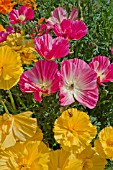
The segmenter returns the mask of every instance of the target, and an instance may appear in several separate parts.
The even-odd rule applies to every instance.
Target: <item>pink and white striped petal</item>
[[[51,17],[46,21],[48,21],[53,25],[57,23],[60,24],[63,20],[68,18],[68,14],[66,10],[61,7],[60,7],[56,8],[56,9],[52,11],[52,17]]]
[[[89,66],[97,73],[97,77],[98,83],[101,85],[105,85],[102,83],[107,82],[113,82],[113,64],[110,64],[110,61],[108,57],[104,56],[96,56],[91,60],[93,61],[89,63]]]
[[[59,97],[60,95],[60,101],[61,105],[66,106],[64,105],[69,105],[75,102],[75,100],[76,100],[87,107],[91,109],[95,107],[97,103],[98,99],[98,94],[97,79],[97,75],[89,66],[85,61],[75,58],[76,59],[65,60],[62,62],[60,71],[58,73],[59,78],[60,82],[59,84],[60,90]]]
[[[64,19],[68,19],[73,20],[73,21],[77,19],[78,15],[78,10],[75,8],[73,8],[68,18],[68,14],[66,10],[61,7],[56,8],[55,10],[53,10],[51,14],[53,15],[47,20],[47,21],[51,23],[53,25],[57,23],[58,23],[59,26],[60,24]]]
[[[62,37],[58,37],[54,39],[52,39],[52,37],[48,34],[44,34],[44,35],[38,38],[35,38],[35,48],[36,50],[39,54],[41,56],[48,60],[53,60],[64,57],[69,54],[69,48],[70,46],[68,40],[67,40]]]
[[[45,95],[50,95],[58,91],[59,89],[59,82],[57,73],[58,71],[58,65],[53,61],[39,60],[37,63],[36,61],[34,67],[30,70],[26,71],[21,75],[19,83],[20,88],[22,92],[29,93],[34,92],[34,98],[38,101],[40,102],[42,100],[41,96],[47,94]]]
[[[78,10],[75,8],[73,8],[72,11],[69,16],[69,19],[73,21],[77,20],[78,16]]]

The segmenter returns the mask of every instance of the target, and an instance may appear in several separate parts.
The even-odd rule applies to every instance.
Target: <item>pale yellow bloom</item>
[[[42,140],[43,135],[42,134],[41,130],[38,128],[36,118],[31,118],[32,112],[28,111],[29,112],[24,112],[16,115],[6,114],[6,113],[1,116],[0,117],[0,143],[1,149],[4,149],[13,146],[18,141],[23,141],[25,142],[27,140]]]
[[[16,143],[14,146],[9,148],[4,151],[1,152],[0,165],[1,170],[35,170],[48,170],[49,153],[49,149],[47,147],[43,142],[39,141],[30,141],[23,143],[25,142],[19,143],[21,142]]]
[[[37,61],[36,56],[34,53],[36,52],[34,48],[34,41],[33,39],[29,39],[29,40],[24,38],[20,33],[13,33],[9,35],[8,36],[5,42],[1,43],[1,45],[7,45],[11,47],[11,49],[15,51],[20,54],[21,59],[23,64],[30,64],[32,60],[33,61],[35,62]]]
[[[107,127],[104,127],[106,128],[102,129],[98,136],[99,138],[99,140],[103,149],[107,159],[109,159],[113,160],[113,127],[111,126]]]
[[[73,166],[70,162],[70,159],[71,153],[66,151],[62,149],[60,150],[58,150],[50,152],[50,159],[49,166],[49,170],[82,170],[82,161],[75,158],[74,160],[76,163],[74,164],[74,168]]]
[[[84,147],[90,143],[95,136],[97,132],[96,130],[96,126],[93,126],[90,121],[89,118],[89,116],[85,113],[76,109],[72,108],[73,109],[69,109],[63,112],[61,115],[55,122],[53,132],[54,130],[54,136],[57,142],[61,144],[61,145],[64,149],[69,150],[72,148],[72,150],[81,149],[78,151],[82,151],[80,150],[85,148]]]
[[[19,80],[21,73],[22,75],[23,70],[21,66],[21,62],[20,55],[17,53],[12,51],[10,47],[6,46],[2,46],[4,47],[0,47],[0,89],[8,90],[14,86],[16,85]]]

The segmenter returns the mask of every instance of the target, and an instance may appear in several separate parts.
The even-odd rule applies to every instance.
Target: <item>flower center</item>
[[[44,81],[46,82],[39,82],[41,83],[37,82],[35,83],[37,86],[43,90],[45,90],[50,89],[51,85],[51,82],[50,82]]]
[[[103,73],[98,73],[97,71],[97,76],[100,77],[100,81],[102,81],[105,76]]]
[[[73,90],[74,88],[74,83],[71,83],[68,87],[69,90]]]
[[[26,170],[30,169],[30,165],[31,167],[30,163],[26,162],[28,161],[23,154],[20,153],[18,156],[17,160],[16,161],[18,165],[18,166],[17,170]]]
[[[23,165],[19,166],[19,169],[21,170],[25,170],[30,169],[30,167],[26,165]]]
[[[20,15],[19,18],[20,21],[24,21],[25,20],[25,16],[24,15]]]
[[[42,90],[46,90],[47,86],[48,85],[43,85],[42,83],[41,88]]]

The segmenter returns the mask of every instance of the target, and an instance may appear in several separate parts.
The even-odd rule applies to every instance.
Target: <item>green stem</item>
[[[81,4],[81,0],[78,0],[78,6],[80,13],[81,17],[80,15],[81,20],[83,20],[83,14]]]
[[[8,90],[8,92],[11,102],[12,106],[14,110],[15,112],[16,110],[16,109],[14,101],[12,94],[10,90]]]
[[[21,100],[20,96],[17,96],[17,98],[20,104],[26,109],[26,107],[22,100]]]
[[[2,100],[1,102],[4,108],[6,113],[9,114],[9,112],[4,102]]]

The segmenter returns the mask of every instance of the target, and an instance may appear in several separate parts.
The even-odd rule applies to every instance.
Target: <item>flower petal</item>
[[[69,46],[70,46],[68,41],[62,37],[58,37],[54,39],[52,39],[52,37],[48,34],[46,34],[40,37],[35,39],[35,48],[38,53],[43,57],[48,60],[57,59],[57,58],[61,58],[69,54]]]
[[[93,108],[95,107],[98,100],[98,94],[97,79],[97,75],[89,66],[89,65],[82,60],[75,58],[76,59],[64,60],[62,63],[60,72],[58,74],[60,81],[60,85],[59,83],[60,89],[60,94],[59,92],[60,97],[60,101],[61,105],[67,105],[73,103],[75,99],[76,100],[82,104],[92,109]]]

